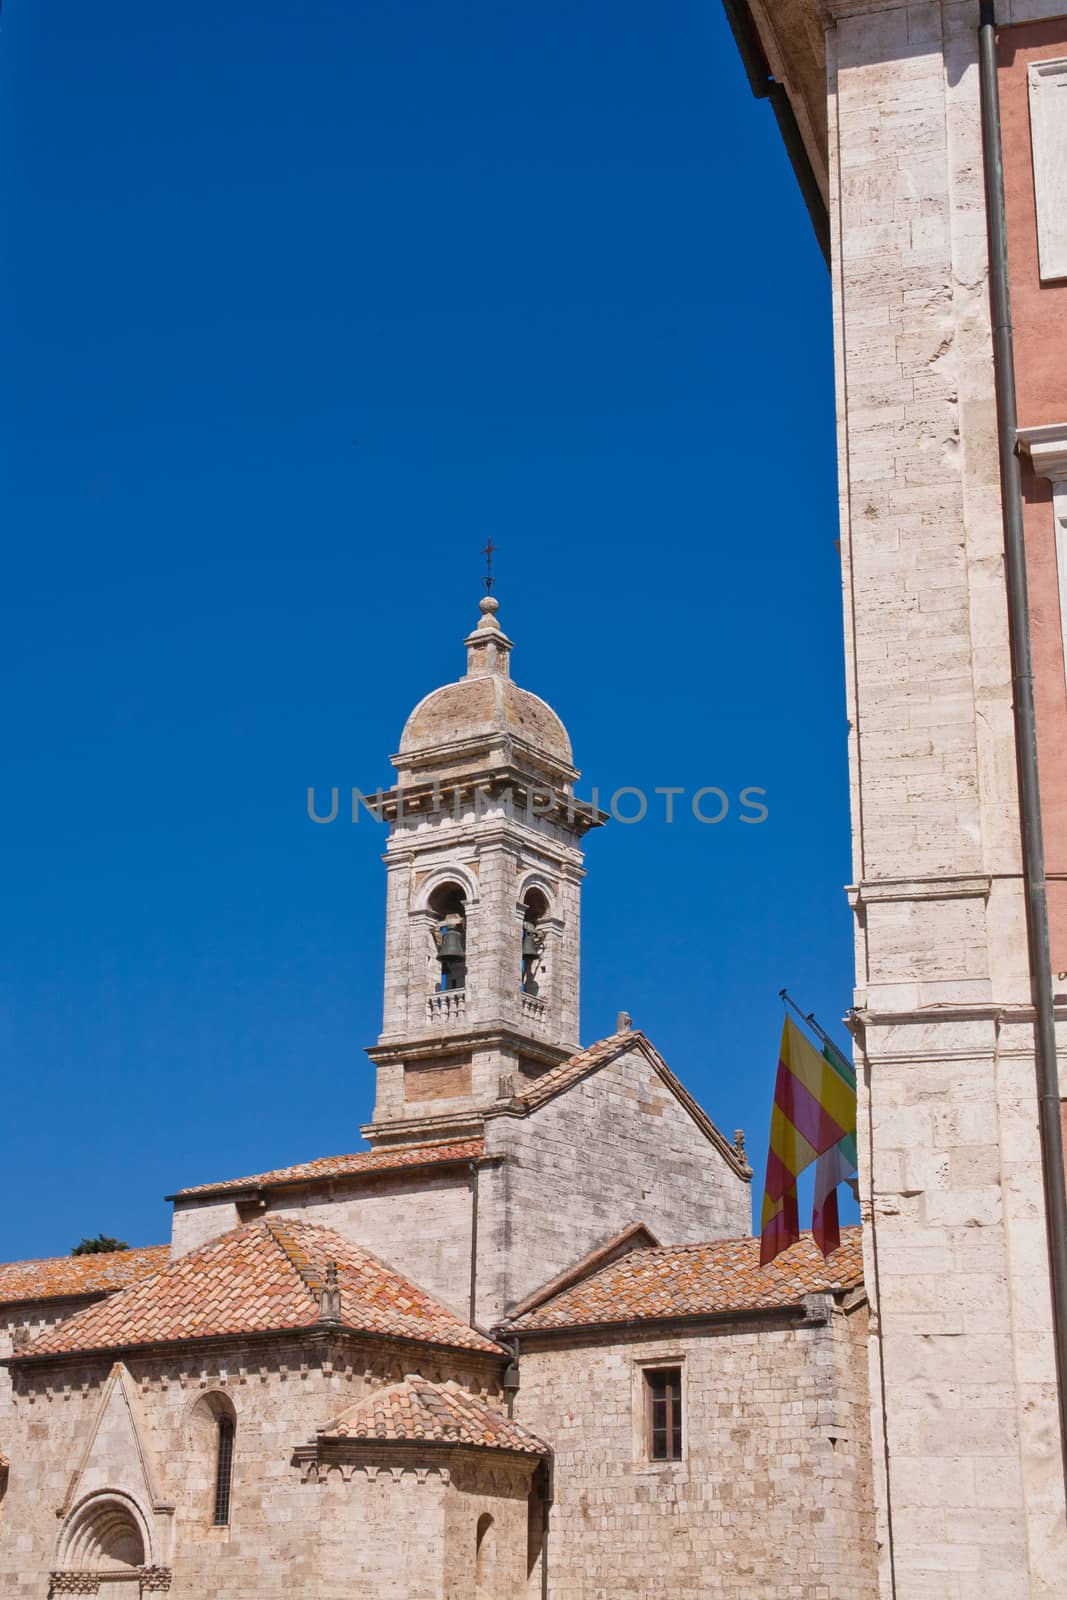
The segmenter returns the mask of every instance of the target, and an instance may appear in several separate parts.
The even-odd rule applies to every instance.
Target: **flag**
[[[849,1083],[850,1067],[834,1052],[835,1060],[820,1054],[787,1016],[783,1027],[771,1127],[761,1225],[761,1265],[767,1264],[799,1237],[796,1179],[803,1170],[851,1135],[854,1142],[856,1122],[856,1097],[854,1075]]]
[[[829,1150],[819,1156],[816,1164],[812,1224],[813,1235],[825,1258],[840,1246],[840,1237],[837,1188],[841,1182],[850,1180],[858,1170],[855,1132],[848,1134]],[[825,1059],[855,1093],[855,1073],[851,1066],[828,1040],[822,1052]]]
[[[840,1238],[837,1185],[854,1177],[856,1162],[845,1155],[844,1146],[850,1141],[844,1140],[819,1157],[816,1164],[812,1224],[813,1236],[825,1258],[840,1246]]]

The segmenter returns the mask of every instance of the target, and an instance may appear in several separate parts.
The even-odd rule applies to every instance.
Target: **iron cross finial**
[[[494,584],[492,573],[492,558],[497,549],[490,537],[481,553],[486,557],[486,575],[484,581],[486,594],[491,594]]]

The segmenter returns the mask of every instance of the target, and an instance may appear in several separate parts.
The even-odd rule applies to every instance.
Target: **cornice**
[[[508,1351],[483,1350],[446,1342],[319,1322],[305,1326],[157,1340],[80,1350],[14,1355],[0,1360],[12,1375],[22,1374],[35,1379],[49,1369],[93,1365],[106,1359],[112,1363],[179,1357],[191,1362],[227,1354],[243,1346],[258,1348],[297,1347],[312,1358],[306,1365],[319,1367],[331,1361],[338,1347],[373,1347],[396,1352],[408,1360],[412,1351],[498,1368],[507,1363]],[[290,1370],[299,1374],[300,1364]]]
[[[939,874],[909,878],[881,878],[862,880],[856,884],[846,886],[846,894],[853,909],[872,903],[927,900],[970,899],[988,900],[992,886],[992,874]]]
[[[1018,430],[1017,438],[1020,446],[1029,456],[1035,474],[1056,483],[1063,483],[1067,478],[1067,422],[1063,422]]]
[[[463,1051],[499,1047],[521,1050],[522,1054],[542,1062],[547,1066],[561,1065],[579,1052],[580,1046],[574,1043],[558,1044],[538,1039],[518,1027],[499,1018],[490,1018],[461,1030],[430,1029],[417,1037],[407,1031],[395,1041],[382,1037],[375,1046],[365,1047],[365,1053],[375,1065],[396,1062],[415,1064],[454,1055]]]
[[[824,26],[832,26],[839,20],[852,17],[903,9],[915,0],[807,0],[812,12],[818,12],[824,20]]]

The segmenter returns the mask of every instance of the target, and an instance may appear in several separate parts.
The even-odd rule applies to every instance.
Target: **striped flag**
[[[819,1053],[788,1016],[783,1025],[771,1128],[761,1226],[761,1266],[799,1239],[796,1179],[803,1170],[851,1136],[854,1145],[856,1122],[856,1096],[854,1076],[850,1084],[838,1065]]]
[[[840,1246],[840,1236],[837,1190],[839,1184],[854,1177],[857,1170],[857,1154],[856,1137],[854,1132],[848,1134],[829,1150],[819,1156],[816,1163],[812,1226],[813,1235],[825,1258]],[[855,1071],[828,1040],[823,1048],[823,1057],[855,1094],[856,1086]]]

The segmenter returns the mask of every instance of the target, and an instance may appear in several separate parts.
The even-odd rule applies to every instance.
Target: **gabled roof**
[[[581,1051],[533,1081],[525,1090],[510,1101],[489,1110],[487,1115],[525,1115],[533,1112],[622,1055],[635,1050],[643,1055],[668,1089],[716,1147],[737,1175],[747,1180],[751,1178],[751,1169],[740,1152],[725,1137],[684,1087],[642,1031],[628,1028],[616,1032]]]
[[[435,1383],[418,1376],[410,1376],[403,1381],[370,1394],[336,1420],[319,1431],[318,1438],[323,1441],[350,1440],[383,1441],[400,1443],[412,1441],[459,1444],[539,1455],[548,1455],[548,1447],[537,1437],[454,1382]]]
[[[764,1268],[759,1265],[760,1240],[749,1238],[632,1251],[527,1311],[508,1318],[501,1326],[507,1334],[650,1321],[688,1319],[796,1306],[809,1294],[847,1290],[863,1284],[861,1232],[859,1226],[843,1228],[840,1248],[824,1260],[810,1233]]]
[[[169,1200],[221,1196],[240,1191],[275,1188],[319,1179],[353,1177],[405,1168],[454,1163],[478,1159],[484,1154],[482,1140],[477,1139],[460,1142],[437,1141],[356,1152],[344,1155],[319,1158],[287,1167],[248,1176],[187,1187],[165,1197]]]
[[[320,1292],[326,1284],[327,1264],[335,1264],[340,1300],[340,1326],[362,1333],[500,1355],[499,1347],[369,1253],[329,1229],[297,1219],[266,1217],[234,1230],[181,1257],[167,1269],[45,1330],[11,1359],[20,1363],[62,1355],[309,1329],[320,1323]]]
[[[0,1264],[0,1306],[30,1301],[65,1300],[112,1293],[164,1268],[170,1260],[170,1245],[162,1245],[119,1251],[21,1261]]]

